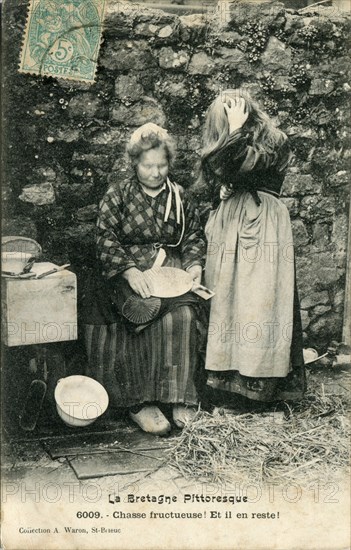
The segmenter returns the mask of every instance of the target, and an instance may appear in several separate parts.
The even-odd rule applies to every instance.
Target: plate
[[[161,268],[151,269],[143,273],[147,276],[152,295],[161,298],[168,298],[180,296],[190,291],[193,285],[193,280],[191,275],[187,272],[181,269],[172,267],[159,267]]]

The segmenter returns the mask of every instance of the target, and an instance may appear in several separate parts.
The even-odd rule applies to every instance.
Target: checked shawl
[[[184,208],[185,220],[185,229],[183,238],[180,244],[175,247],[179,240],[182,230],[182,223],[178,224],[176,220],[175,196],[172,197],[172,207],[167,222],[164,221],[169,188],[164,189],[155,198],[151,197],[144,192],[136,177],[126,177],[125,181],[117,183],[110,187],[100,203],[97,225],[97,245],[98,257],[102,264],[104,277],[111,278],[132,267],[136,267],[143,271],[151,267],[156,259],[157,247],[161,246],[165,249],[167,256],[165,265],[174,265],[185,269],[193,265],[203,264],[205,252],[205,243],[203,231],[201,227],[198,212],[194,205],[185,196],[184,190],[180,187],[181,196]]]

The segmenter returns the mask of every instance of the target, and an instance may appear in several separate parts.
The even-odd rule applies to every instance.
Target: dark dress
[[[305,376],[302,349],[302,332],[298,297],[296,287],[291,224],[287,208],[278,198],[290,156],[289,149],[286,142],[277,150],[270,154],[258,151],[251,145],[249,136],[240,130],[233,133],[221,149],[206,159],[204,168],[207,178],[217,190],[223,184],[232,189],[232,196],[218,205],[211,213],[205,230],[208,241],[208,248],[205,273],[205,284],[215,292],[211,305],[206,360],[209,386],[244,396],[257,401],[295,400],[301,398],[305,390]]]
[[[152,267],[160,244],[166,252],[165,266],[181,267],[185,269],[193,265],[203,264],[205,253],[205,243],[196,208],[187,199],[182,189],[178,187],[182,201],[183,215],[173,187],[171,194],[167,186],[154,199],[145,193],[135,177],[131,177],[109,189],[100,204],[97,226],[97,252],[101,270],[93,286],[85,313],[85,338],[89,361],[87,373],[102,383],[108,391],[111,404],[117,407],[128,407],[146,402],[181,403],[192,405],[197,403],[196,377],[199,364],[198,351],[205,336],[205,330],[192,299],[166,309],[166,313],[138,332],[132,331],[116,308],[114,298],[125,283],[120,274],[132,266],[144,271]]]

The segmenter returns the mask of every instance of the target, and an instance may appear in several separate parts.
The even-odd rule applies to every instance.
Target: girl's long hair
[[[207,157],[220,150],[224,145],[229,135],[229,125],[227,115],[223,104],[225,100],[232,100],[242,98],[245,100],[246,108],[249,114],[245,123],[242,129],[249,135],[250,143],[258,152],[276,153],[286,140],[285,134],[275,126],[269,117],[261,109],[246,90],[241,88],[224,90],[212,103],[208,109],[204,128],[203,139],[203,148],[201,158],[200,175],[194,187],[196,193],[211,183],[207,181],[205,167]]]

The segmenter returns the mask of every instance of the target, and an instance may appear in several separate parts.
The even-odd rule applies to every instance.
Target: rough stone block
[[[161,27],[150,22],[145,22],[147,23],[140,23],[135,26],[134,30],[134,34],[137,36],[149,37],[153,37],[157,34]]]
[[[166,96],[173,98],[184,99],[188,96],[188,91],[184,82],[166,82],[162,89],[162,93]]]
[[[68,114],[73,118],[80,118],[84,117],[88,119],[97,116],[98,112],[104,109],[104,104],[102,100],[92,93],[79,93],[69,101],[68,108]]]
[[[348,171],[344,170],[341,170],[334,174],[329,178],[329,185],[334,186],[338,186],[349,185],[350,183],[350,175]]]
[[[135,36],[151,38],[157,45],[160,41],[164,43],[175,42],[179,37],[179,20],[176,16],[159,12],[160,16],[153,11],[151,18],[139,17],[140,22],[135,25],[133,31]]]
[[[339,267],[337,262],[334,256],[328,252],[321,252],[312,255],[313,266],[316,271],[316,275],[317,279],[321,286],[328,286],[337,282],[344,275],[345,271]]]
[[[121,75],[116,78],[115,84],[115,93],[116,97],[122,100],[125,99],[132,101],[139,101],[144,92],[143,86],[140,83],[137,77],[133,75]]]
[[[316,219],[325,218],[330,219],[335,212],[335,201],[334,197],[322,197],[322,198],[318,195],[308,195],[303,197],[301,201],[301,205],[300,216],[305,219],[312,220]]]
[[[119,182],[125,178],[133,174],[130,168],[130,164],[125,155],[116,159],[111,172],[108,177],[107,180],[110,185],[113,185]]]
[[[170,25],[166,25],[162,27],[161,27],[156,34],[157,34],[157,37],[163,39],[168,38],[175,33],[175,28]]]
[[[321,252],[314,254],[306,254],[306,250],[303,256],[296,256],[297,279],[302,298],[308,297],[311,292],[315,292],[316,289],[324,290],[336,284],[345,274],[345,270],[337,266],[334,257],[328,252]]]
[[[71,143],[79,140],[81,136],[81,132],[79,129],[75,128],[63,128],[61,129],[60,129],[55,133],[53,137],[58,141],[62,141],[67,143]]]
[[[151,23],[151,24],[163,27],[168,25],[173,26],[177,24],[178,20],[178,16],[174,14],[168,13],[162,10],[154,9],[143,9],[142,4],[135,3],[135,7],[136,15],[135,22],[136,24],[145,23]]]
[[[282,197],[280,200],[285,204],[288,209],[291,216],[297,216],[299,212],[299,200],[296,198],[286,197]]]
[[[235,31],[225,31],[220,33],[220,34],[217,38],[218,43],[225,46],[232,47],[242,42],[243,40],[243,35]]]
[[[193,55],[190,62],[189,69],[189,73],[195,75],[208,75],[212,74],[215,68],[215,61],[204,52],[198,52]]]
[[[245,55],[240,49],[236,48],[221,47],[216,52],[221,58],[226,66],[231,69],[239,68],[243,63],[247,64],[246,60]]]
[[[321,249],[323,249],[327,246],[328,246],[330,241],[329,236],[329,224],[327,224],[322,222],[318,222],[314,224],[313,231],[313,241],[314,245]]]
[[[317,279],[320,287],[329,287],[340,281],[341,278],[345,276],[345,269],[340,268],[337,264],[333,267],[326,267],[322,266],[317,274]]]
[[[292,93],[292,92],[296,92],[296,87],[291,84],[289,76],[279,75],[277,76],[276,76],[274,80],[273,89],[276,91],[282,91]]]
[[[311,83],[309,94],[313,96],[324,95],[328,94],[333,91],[335,86],[333,81],[329,79],[314,78]]]
[[[218,3],[217,18],[220,29],[234,28],[240,32],[241,26],[249,21],[255,21],[260,20],[269,25],[273,23],[280,14],[284,14],[285,10],[284,4],[274,1],[273,2],[267,1],[252,2],[248,1],[244,2],[230,1],[222,1]]]
[[[327,312],[331,310],[331,306],[329,305],[320,305],[313,308],[313,316],[320,316]]]
[[[300,134],[302,130],[302,126],[297,124],[288,124],[288,126],[286,128],[285,132],[287,136],[291,136],[293,139],[296,136],[300,135]]]
[[[296,255],[296,276],[299,292],[300,298],[302,300],[316,290],[318,283],[317,277],[314,270],[312,266],[310,257],[305,255],[302,256]]]
[[[321,340],[328,342],[332,340],[341,341],[342,325],[342,317],[340,314],[333,312],[329,312],[316,320],[310,323],[309,327],[309,331],[311,335]]]
[[[113,128],[100,129],[93,129],[87,137],[91,145],[96,146],[110,146],[114,148],[124,149],[127,137],[124,131],[119,128],[111,127]]]
[[[159,56],[159,63],[160,67],[166,69],[185,70],[189,62],[189,56],[187,52],[183,50],[178,51],[174,51],[171,47],[165,47],[160,49]]]
[[[135,19],[137,15],[137,10],[141,9],[139,2],[134,6],[131,2],[125,3],[118,0],[109,0],[106,9],[104,25],[104,36],[112,36],[125,37],[130,36]]]
[[[56,173],[51,167],[47,166],[45,167],[43,166],[41,167],[33,170],[30,176],[32,182],[34,180],[32,179],[41,180],[39,181],[43,183],[46,182],[54,182],[56,179],[57,175]]]
[[[327,291],[324,291],[320,292],[313,292],[309,293],[306,297],[301,300],[301,304],[300,304],[302,309],[308,309],[317,305],[324,305],[329,303],[329,295]]]
[[[180,37],[183,42],[189,42],[192,44],[196,44],[203,41],[205,37],[209,30],[208,22],[207,17],[202,14],[190,14],[192,15],[181,16],[179,17],[180,23]]]
[[[284,43],[272,35],[269,40],[265,50],[261,56],[261,61],[264,66],[272,70],[284,69],[285,71],[289,71],[292,61],[292,53],[291,48],[287,47]]]
[[[301,247],[308,244],[309,242],[309,236],[306,228],[302,220],[292,220],[292,226],[294,241],[295,246],[297,247]]]
[[[143,40],[137,41],[131,41],[122,40],[110,43],[102,53],[100,57],[100,64],[107,69],[114,71],[123,71],[132,70],[137,72],[145,68],[149,68],[156,66],[156,62],[151,52],[148,42]]]
[[[55,202],[55,193],[53,185],[49,181],[48,183],[38,184],[39,185],[26,186],[22,189],[22,193],[20,194],[19,199],[24,202],[34,204],[32,205],[40,206],[52,204]]]
[[[299,173],[297,169],[294,167],[289,169],[286,175],[283,186],[282,191],[283,196],[290,195],[294,196],[296,195],[317,194],[321,193],[322,189],[322,184],[319,182],[314,180],[310,174],[303,174]]]
[[[302,310],[301,311],[301,318],[302,326],[303,330],[307,330],[306,329],[309,325],[311,319],[310,319],[308,311]]]
[[[157,101],[152,98],[144,97],[142,102],[133,105],[129,107],[121,104],[114,107],[111,114],[111,118],[114,122],[130,126],[139,126],[145,123],[150,122],[163,126],[166,122],[166,118],[162,108]]]
[[[93,221],[96,219],[98,211],[98,205],[96,204],[92,204],[78,209],[76,214],[76,218],[80,221],[84,222],[89,221]]]
[[[306,145],[306,140],[311,140],[311,144],[313,140],[314,141],[318,140],[319,135],[317,131],[311,128],[306,128],[308,129],[305,129],[300,133],[296,136],[296,139],[300,141],[305,147]]]
[[[72,159],[72,164],[76,163],[85,167],[90,167],[96,169],[100,169],[104,171],[109,171],[111,164],[111,160],[109,155],[103,154],[87,153],[83,153],[79,151],[74,151]]]

